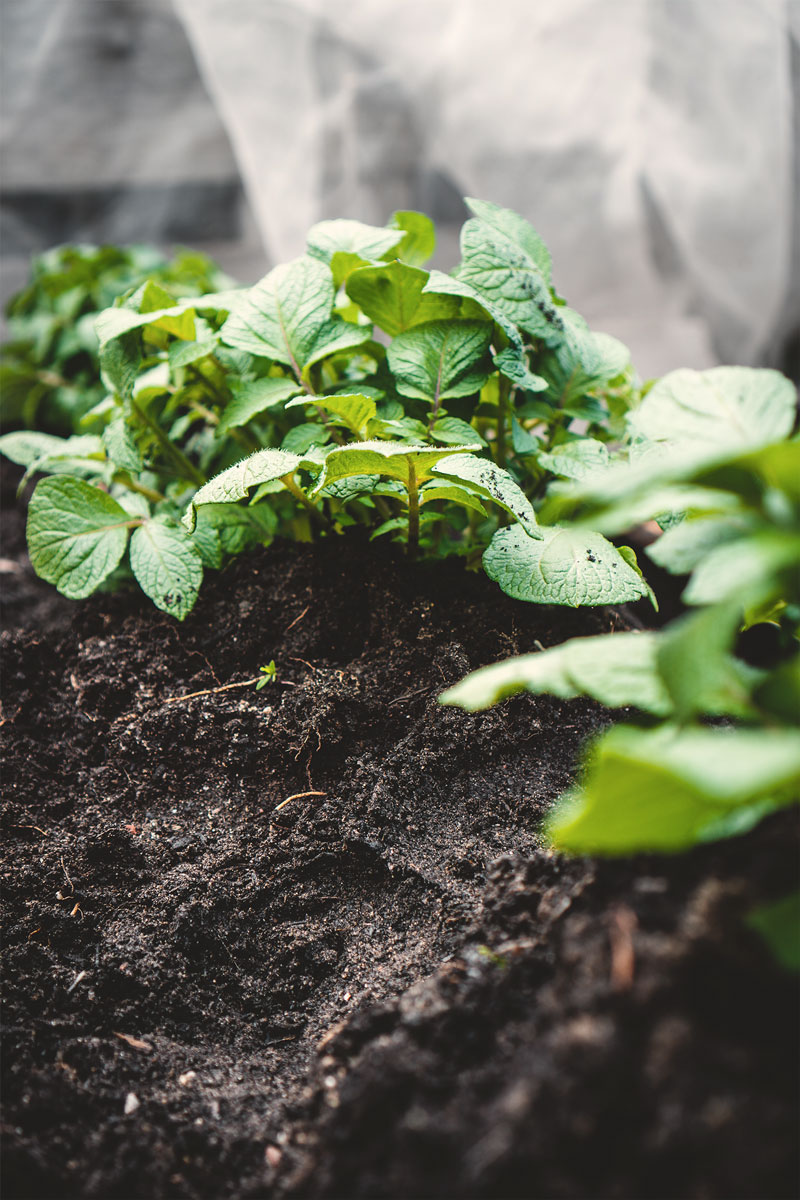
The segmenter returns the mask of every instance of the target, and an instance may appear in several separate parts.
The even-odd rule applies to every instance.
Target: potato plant
[[[230,555],[279,535],[303,540],[356,528],[405,543],[410,556],[460,554],[476,562],[486,549],[485,567],[506,592],[532,601],[573,605],[627,602],[649,594],[632,551],[617,548],[598,531],[542,525],[537,515],[554,480],[579,478],[606,455],[624,431],[624,414],[640,400],[627,349],[608,335],[593,333],[553,290],[549,253],[533,228],[517,214],[485,202],[467,201],[473,215],[462,228],[462,262],[450,276],[424,267],[434,248],[434,227],[422,213],[396,213],[385,229],[342,220],[321,222],[309,231],[306,254],[273,270],[254,287],[176,297],[154,278],[124,295],[96,319],[102,394],[65,438],[44,429],[11,432],[0,439],[0,450],[32,473],[46,474],[31,498],[28,531],[30,556],[37,572],[66,595],[77,599],[134,577],[157,606],[181,620],[192,610],[205,569],[220,568]]]
[[[550,496],[544,510],[576,530],[624,531],[635,523],[656,518],[664,532],[646,551],[653,561],[678,576],[689,576],[682,596],[688,612],[657,632],[634,632],[575,639],[549,650],[510,659],[472,674],[443,695],[441,701],[475,711],[521,690],[593,698],[611,708],[634,708],[637,717],[615,726],[589,745],[581,782],[562,797],[547,821],[547,833],[555,847],[572,853],[626,854],[638,851],[670,852],[749,830],[768,813],[800,799],[800,441],[794,433],[797,397],[793,386],[776,372],[724,367],[701,373],[678,371],[660,381],[628,418],[630,445],[617,460]],[[750,922],[766,936],[785,965],[800,968],[800,893],[753,913]]]

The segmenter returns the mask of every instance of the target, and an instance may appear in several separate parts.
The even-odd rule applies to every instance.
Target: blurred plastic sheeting
[[[644,374],[715,361],[755,362],[800,322],[800,314],[783,311],[791,292],[790,267],[797,248],[790,21],[797,21],[797,0],[444,0],[174,0],[227,129],[270,257],[274,262],[301,252],[307,227],[319,218],[344,215],[382,224],[394,208],[424,208],[446,227],[440,266],[456,262],[455,230],[464,215],[460,197],[469,193],[515,208],[532,221],[552,249],[559,290],[596,325],[627,339]]]
[[[2,0],[0,143],[2,150],[2,251],[5,271],[16,257],[18,268],[26,274],[28,255],[65,240],[231,243],[240,238],[244,204],[239,170],[224,127],[205,88],[185,32],[169,0]]]

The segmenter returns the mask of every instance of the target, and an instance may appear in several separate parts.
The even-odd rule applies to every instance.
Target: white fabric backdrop
[[[321,217],[344,215],[382,224],[395,207],[431,208],[446,227],[440,266],[457,261],[454,232],[462,218],[457,196],[468,193],[513,207],[527,216],[550,244],[560,291],[597,325],[628,340],[645,375],[681,365],[756,361],[784,316],[793,243],[795,129],[789,47],[791,23],[800,31],[800,0],[467,0],[174,0],[214,101],[228,131],[269,256],[274,262],[301,252],[307,227]]]

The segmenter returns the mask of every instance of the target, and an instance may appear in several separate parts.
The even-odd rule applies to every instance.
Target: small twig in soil
[[[307,613],[309,611],[310,605],[309,605],[293,620],[287,628],[285,632],[287,632],[292,629],[295,625],[299,623]]]
[[[609,935],[611,946],[611,965],[610,974],[612,988],[616,991],[628,991],[634,982],[635,954],[633,940],[633,935],[638,923],[636,915],[627,905],[621,905],[612,913],[609,929]]]
[[[299,798],[303,798],[313,796],[325,796],[328,794],[323,791],[312,790],[291,795],[278,804],[273,811],[277,812],[283,808],[292,801]]]
[[[168,698],[162,702],[168,704],[184,701],[203,696],[216,694],[235,689],[255,685],[264,677],[260,676],[242,681],[233,682],[208,689],[204,689],[180,696]],[[290,681],[280,680],[273,680],[278,686],[298,687],[299,685]]]
[[[69,887],[74,894],[74,884],[66,867],[63,856],[61,856],[60,861]]]
[[[114,1035],[134,1049],[144,1052],[152,1052],[153,1046],[149,1043],[133,1036],[120,1032],[114,1031]]]
[[[68,994],[70,994],[86,976],[87,972],[83,969],[76,977],[71,985],[66,989]]]

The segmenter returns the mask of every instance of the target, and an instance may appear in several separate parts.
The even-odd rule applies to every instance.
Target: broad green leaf
[[[25,430],[19,430],[0,436],[0,452],[17,465],[29,467],[41,459],[63,453],[67,439],[41,432]]]
[[[142,358],[141,337],[137,330],[132,330],[112,338],[100,348],[99,357],[102,381],[109,390],[116,393],[125,400],[129,399],[136,383]],[[122,312],[125,310],[109,310],[113,312]]]
[[[246,506],[218,503],[202,504],[197,511],[197,522],[193,536],[206,566],[221,567],[225,556],[234,556],[254,545],[269,543],[277,528],[277,517],[273,509],[267,504],[252,503]]]
[[[485,358],[491,338],[491,325],[487,322],[469,320],[457,321],[436,320],[417,326],[395,337],[387,351],[387,359],[399,392],[403,395],[427,400],[436,410],[441,400],[469,395],[479,390],[492,370]]]
[[[602,419],[606,412],[602,407],[591,407],[591,400],[586,400],[586,394],[602,386],[626,370],[630,363],[630,352],[624,344],[607,334],[593,333],[580,315],[568,308],[560,308],[559,314],[564,326],[564,337],[555,347],[537,359],[537,369],[548,382],[548,396],[555,404],[574,415],[591,419]]]
[[[485,517],[488,513],[478,497],[466,489],[453,484],[439,485],[432,482],[424,486],[420,493],[419,501],[421,506],[432,501],[441,500],[451,501],[477,512]]]
[[[782,663],[767,675],[765,679],[754,690],[753,697],[758,708],[778,717],[781,721],[794,725],[800,724],[800,650],[797,650],[792,658]]]
[[[528,223],[510,210],[467,199],[468,206],[479,215],[465,223],[461,232],[462,263],[458,270],[459,278],[473,286],[480,294],[490,300],[519,328],[550,345],[558,343],[564,335],[564,327],[557,307],[553,302],[549,288],[550,260],[543,242]]]
[[[418,484],[429,478],[435,465],[443,459],[463,451],[463,447],[456,448],[416,446],[399,443],[376,441],[368,441],[357,444],[335,448],[327,456],[324,470],[313,493],[316,494],[336,481],[355,475],[378,475],[398,480],[407,486],[413,469]],[[476,444],[469,449],[479,450],[480,446]]]
[[[370,475],[352,475],[326,486],[321,490],[321,494],[344,503],[361,496],[374,493],[380,481],[380,476],[376,474]]]
[[[492,500],[516,519],[526,531],[530,538],[539,538],[543,535],[538,527],[534,509],[522,490],[507,472],[488,459],[465,454],[461,454],[433,467],[434,474],[467,483],[469,487]]]
[[[797,394],[791,382],[775,370],[733,366],[722,366],[701,372],[685,369],[673,371],[657,382],[640,405],[628,415],[629,428],[634,436],[681,447],[690,452],[737,448],[749,450],[789,436],[796,414]]]
[[[215,336],[196,341],[183,341],[177,340],[171,343],[168,349],[168,357],[170,369],[175,370],[192,364],[214,353],[219,344],[219,339]]]
[[[355,254],[364,259],[380,259],[400,245],[406,235],[403,230],[370,226],[355,220],[343,219],[334,219],[320,222],[312,226],[307,236],[308,255],[329,265],[334,254],[340,252]]]
[[[465,203],[473,216],[492,229],[516,244],[536,263],[538,270],[549,285],[552,269],[551,256],[543,240],[528,221],[512,210],[504,208],[491,202],[465,197]]]
[[[751,911],[747,919],[748,925],[759,933],[766,941],[775,957],[784,968],[796,972],[800,971],[800,891],[796,891],[777,901],[759,906]]]
[[[698,566],[712,550],[725,543],[733,541],[747,533],[752,526],[752,518],[742,514],[718,515],[693,518],[689,517],[668,529],[645,551],[652,561],[674,574],[688,574]]]
[[[110,342],[128,333],[151,326],[187,341],[193,341],[195,337],[195,310],[192,306],[198,302],[193,299],[162,308],[143,312],[122,308],[109,308],[99,314],[94,325],[101,350]]]
[[[114,465],[122,470],[137,473],[144,469],[144,462],[135,440],[133,433],[122,412],[118,411],[112,418],[103,433],[103,441],[108,457]]]
[[[737,729],[675,729],[669,726],[649,731],[619,726],[594,742],[581,789],[562,798],[548,822],[548,834],[558,848],[576,853],[627,854],[638,851],[679,851],[703,839],[707,830],[734,809],[764,802],[764,811],[797,800],[800,787],[800,734],[789,731]]]
[[[319,450],[331,441],[331,430],[319,422],[309,422],[290,428],[281,442],[281,449],[297,455],[303,456],[314,450]]]
[[[458,297],[424,293],[429,276],[426,271],[396,261],[385,265],[363,267],[352,272],[348,278],[346,288],[348,296],[359,306],[363,313],[393,337],[416,325],[436,319],[459,317],[463,302]]]
[[[517,599],[546,604],[562,604],[571,606],[616,604],[638,599],[647,595],[647,587],[639,574],[627,563],[614,546],[599,534],[578,529],[558,527],[538,528],[539,538],[530,537],[520,525],[498,530],[483,557],[485,571],[509,595]]]
[[[486,442],[469,423],[458,418],[452,417],[441,417],[433,425],[430,431],[431,436],[434,440],[445,444],[460,445],[465,445],[478,443],[485,446]]]
[[[673,708],[659,676],[656,659],[659,634],[629,632],[609,635],[573,639],[553,648],[513,658],[476,671],[441,695],[440,702],[473,711],[486,708],[513,694],[526,690],[535,694],[545,692],[566,699],[587,695],[610,708],[633,706],[660,716],[667,716]]]
[[[545,379],[531,372],[522,338],[513,321],[500,306],[489,297],[481,293],[467,280],[448,275],[433,269],[423,292],[439,295],[459,297],[476,305],[485,312],[500,329],[503,337],[509,344],[494,357],[495,366],[517,386],[534,392],[546,389],[548,385]]]
[[[662,633],[658,645],[658,667],[679,718],[686,719],[699,715],[751,717],[755,714],[749,694],[753,685],[762,675],[731,655],[741,616],[739,604],[726,605],[716,605],[682,617],[670,624]]]
[[[607,467],[609,463],[609,453],[605,444],[591,438],[583,438],[556,447],[548,453],[542,450],[537,453],[537,461],[539,465],[556,475],[575,480],[584,479],[593,471]]]
[[[423,213],[411,210],[401,210],[395,212],[389,222],[391,228],[403,231],[403,237],[399,244],[393,247],[394,257],[412,266],[423,266],[434,252],[436,243],[435,228],[430,218]]]
[[[399,532],[405,535],[408,529],[408,517],[404,515],[400,517],[391,518],[381,523],[370,535],[370,542],[391,532]],[[421,531],[427,526],[441,520],[441,514],[435,513],[421,513],[419,519],[419,527]]]
[[[232,504],[246,497],[250,489],[262,483],[278,480],[294,471],[302,461],[301,457],[282,450],[267,449],[258,451],[217,475],[196,492],[183,518],[183,524],[190,532],[194,529],[196,521],[196,510],[200,505],[212,503]]]
[[[246,293],[236,312],[232,313],[222,327],[221,338],[228,345],[255,355],[266,357],[291,368],[300,383],[307,368],[325,355],[361,344],[370,337],[370,330],[333,318],[334,284],[330,271],[325,263],[309,256],[304,256],[277,267]]]
[[[762,603],[774,593],[777,599],[781,590],[781,577],[788,572],[800,573],[800,534],[770,530],[722,544],[709,552],[695,570],[683,596],[684,603],[693,605],[712,604],[732,597],[747,605]]]
[[[129,528],[136,523],[126,511],[105,492],[82,480],[66,476],[46,478],[37,485],[29,504],[27,524],[28,551],[36,573],[48,582],[53,583],[62,594],[72,599],[81,599],[91,594],[118,565],[126,549]]]
[[[218,426],[220,433],[244,425],[263,412],[281,405],[291,397],[295,396],[303,389],[296,381],[285,378],[273,377],[265,377],[255,380],[229,379],[232,398],[223,411]]]
[[[130,546],[130,562],[133,573],[143,590],[157,607],[182,621],[193,608],[203,576],[203,566],[200,553],[184,529],[157,517],[141,524],[133,533]]]
[[[368,423],[376,416],[376,405],[374,399],[359,393],[347,394],[338,393],[330,396],[301,396],[286,405],[287,409],[300,406],[312,406],[321,411],[338,419],[358,437],[363,437]]]

